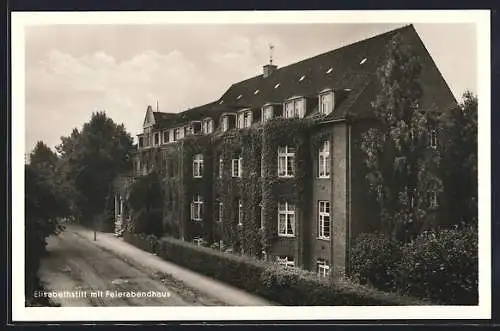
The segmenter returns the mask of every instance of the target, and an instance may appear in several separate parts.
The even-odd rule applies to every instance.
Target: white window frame
[[[153,142],[154,146],[157,146],[161,144],[161,141],[160,132],[154,132],[153,137]]]
[[[334,95],[333,90],[327,90],[320,93],[319,98],[319,110],[321,114],[326,115],[327,115],[333,112],[334,106]],[[327,98],[330,98],[329,102],[327,102]]]
[[[278,177],[285,178],[290,178],[294,177],[296,171],[295,166],[296,157],[295,156],[295,147],[290,147],[287,145],[283,146],[278,146]],[[290,169],[289,165],[290,163]]]
[[[253,114],[251,110],[247,110],[249,111],[244,112],[244,116],[243,119],[244,123],[244,127],[247,128],[251,127],[253,120]]]
[[[223,220],[223,215],[224,207],[223,202],[219,202],[218,207],[219,208],[218,211],[218,222],[222,222]]]
[[[295,237],[295,227],[296,223],[295,212],[295,205],[287,202],[278,202],[278,236],[283,237]],[[283,220],[284,222],[284,227],[280,226]],[[290,234],[288,230],[290,228],[291,232]],[[283,233],[282,229],[286,230]]]
[[[221,128],[222,132],[225,132],[229,130],[229,116],[227,115],[223,115],[221,121]]]
[[[288,256],[277,256],[276,258],[276,262],[280,265],[286,267],[295,267],[295,262],[293,256],[292,258]]]
[[[181,139],[182,139],[182,132],[181,128],[175,128],[174,131],[174,137],[173,141],[177,141]]]
[[[161,141],[162,139],[162,144],[167,144],[169,141],[169,134],[168,130],[164,130],[163,132],[162,130]],[[168,139],[165,139],[166,138]]]
[[[194,197],[194,198],[191,204],[191,219],[195,221],[202,221],[203,205],[203,201],[200,195],[199,194]]]
[[[218,168],[219,172],[219,178],[222,178],[223,172],[224,167],[223,166],[224,164],[223,159],[221,156],[219,159],[219,164]]]
[[[331,206],[330,201],[325,200],[322,200],[318,201],[318,239],[329,240],[331,235],[330,231],[331,227]],[[326,227],[328,230],[328,235],[325,235],[325,231]],[[327,222],[325,222],[326,217],[327,218]],[[324,223],[328,223],[327,225]]]
[[[237,123],[237,128],[240,129],[244,128],[244,112],[238,112],[237,114],[237,118],[236,125]]]
[[[290,99],[285,102],[283,109],[284,118],[302,118],[305,116],[306,110],[306,99],[303,97],[297,97]],[[298,103],[302,103],[302,107],[298,108]],[[291,108],[290,108],[286,106],[290,106],[291,104]]]
[[[232,159],[231,169],[232,177],[235,178],[240,178],[242,174],[242,159],[241,154],[238,158],[234,159]],[[236,173],[235,171],[235,167],[237,167],[236,169]]]
[[[238,201],[238,225],[241,226],[243,225],[243,204],[241,199],[239,200]]]
[[[261,113],[262,122],[266,122],[272,119],[274,114],[273,115],[274,110],[273,109],[273,105],[267,105],[262,108],[262,115]]]
[[[430,131],[430,139],[429,137],[430,143],[430,147],[434,149],[436,149],[438,146],[438,140],[437,131],[434,129]]]
[[[328,277],[330,270],[330,268],[327,261],[323,259],[318,259],[316,262],[317,268],[317,272],[320,277]]]
[[[193,157],[193,178],[202,178],[203,174],[203,154],[199,153],[200,154],[195,154]]]
[[[321,178],[330,178],[330,171],[331,173],[330,164],[330,142],[329,140],[325,140],[319,150],[318,155],[318,177]]]

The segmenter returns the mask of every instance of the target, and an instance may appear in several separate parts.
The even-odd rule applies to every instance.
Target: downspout
[[[351,208],[352,204],[351,195],[351,183],[352,171],[351,167],[352,163],[351,158],[351,147],[352,149],[351,140],[351,123],[349,120],[347,123],[348,146],[347,147],[347,160],[348,164],[347,167],[347,184],[346,182],[347,190],[347,205],[346,211],[347,215],[346,219],[347,223],[346,232],[346,275],[350,275],[350,271],[351,239]]]

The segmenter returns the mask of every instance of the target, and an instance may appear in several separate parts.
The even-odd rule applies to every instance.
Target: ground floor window
[[[324,259],[318,259],[317,262],[317,271],[320,277],[327,277],[329,273],[329,268],[328,261]]]
[[[286,256],[277,256],[276,258],[276,262],[280,265],[287,267],[295,267],[295,264],[294,257]]]

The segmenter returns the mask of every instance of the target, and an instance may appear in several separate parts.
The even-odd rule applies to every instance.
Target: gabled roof
[[[216,101],[178,113],[176,118],[170,124],[178,124],[209,117],[216,118],[225,112],[234,112],[239,109],[246,108],[258,109],[268,103],[281,103],[293,96],[317,96],[319,92],[327,88],[344,92],[345,98],[338,104],[339,108],[329,115],[328,119],[344,118],[349,114],[364,116],[360,112],[366,112],[377,88],[375,83],[377,69],[385,59],[388,42],[399,33],[415,44],[430,73],[427,78],[431,80],[433,85],[429,92],[441,94],[432,96],[433,102],[440,107],[447,107],[456,101],[415,30],[411,24],[403,27],[327,52],[275,70],[270,76],[266,77],[259,75],[234,84]]]

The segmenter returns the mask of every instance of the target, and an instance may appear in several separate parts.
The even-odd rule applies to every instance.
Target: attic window
[[[224,100],[222,100],[218,103],[221,104],[225,103],[224,102]]]
[[[242,97],[241,93],[236,99],[238,100],[242,98]]]
[[[363,58],[365,59],[361,60],[360,65],[364,64],[367,60],[367,58]]]
[[[326,72],[326,74],[330,74],[333,70],[333,68],[329,68]]]
[[[344,90],[349,92],[350,91],[352,90],[349,88],[345,88]]]
[[[254,95],[258,94],[259,93],[259,89],[258,89],[254,91]]]
[[[275,89],[279,87],[280,85],[280,83],[277,83],[274,87]]]
[[[304,80],[305,76],[306,75],[304,75],[300,77],[299,82],[303,80]]]

